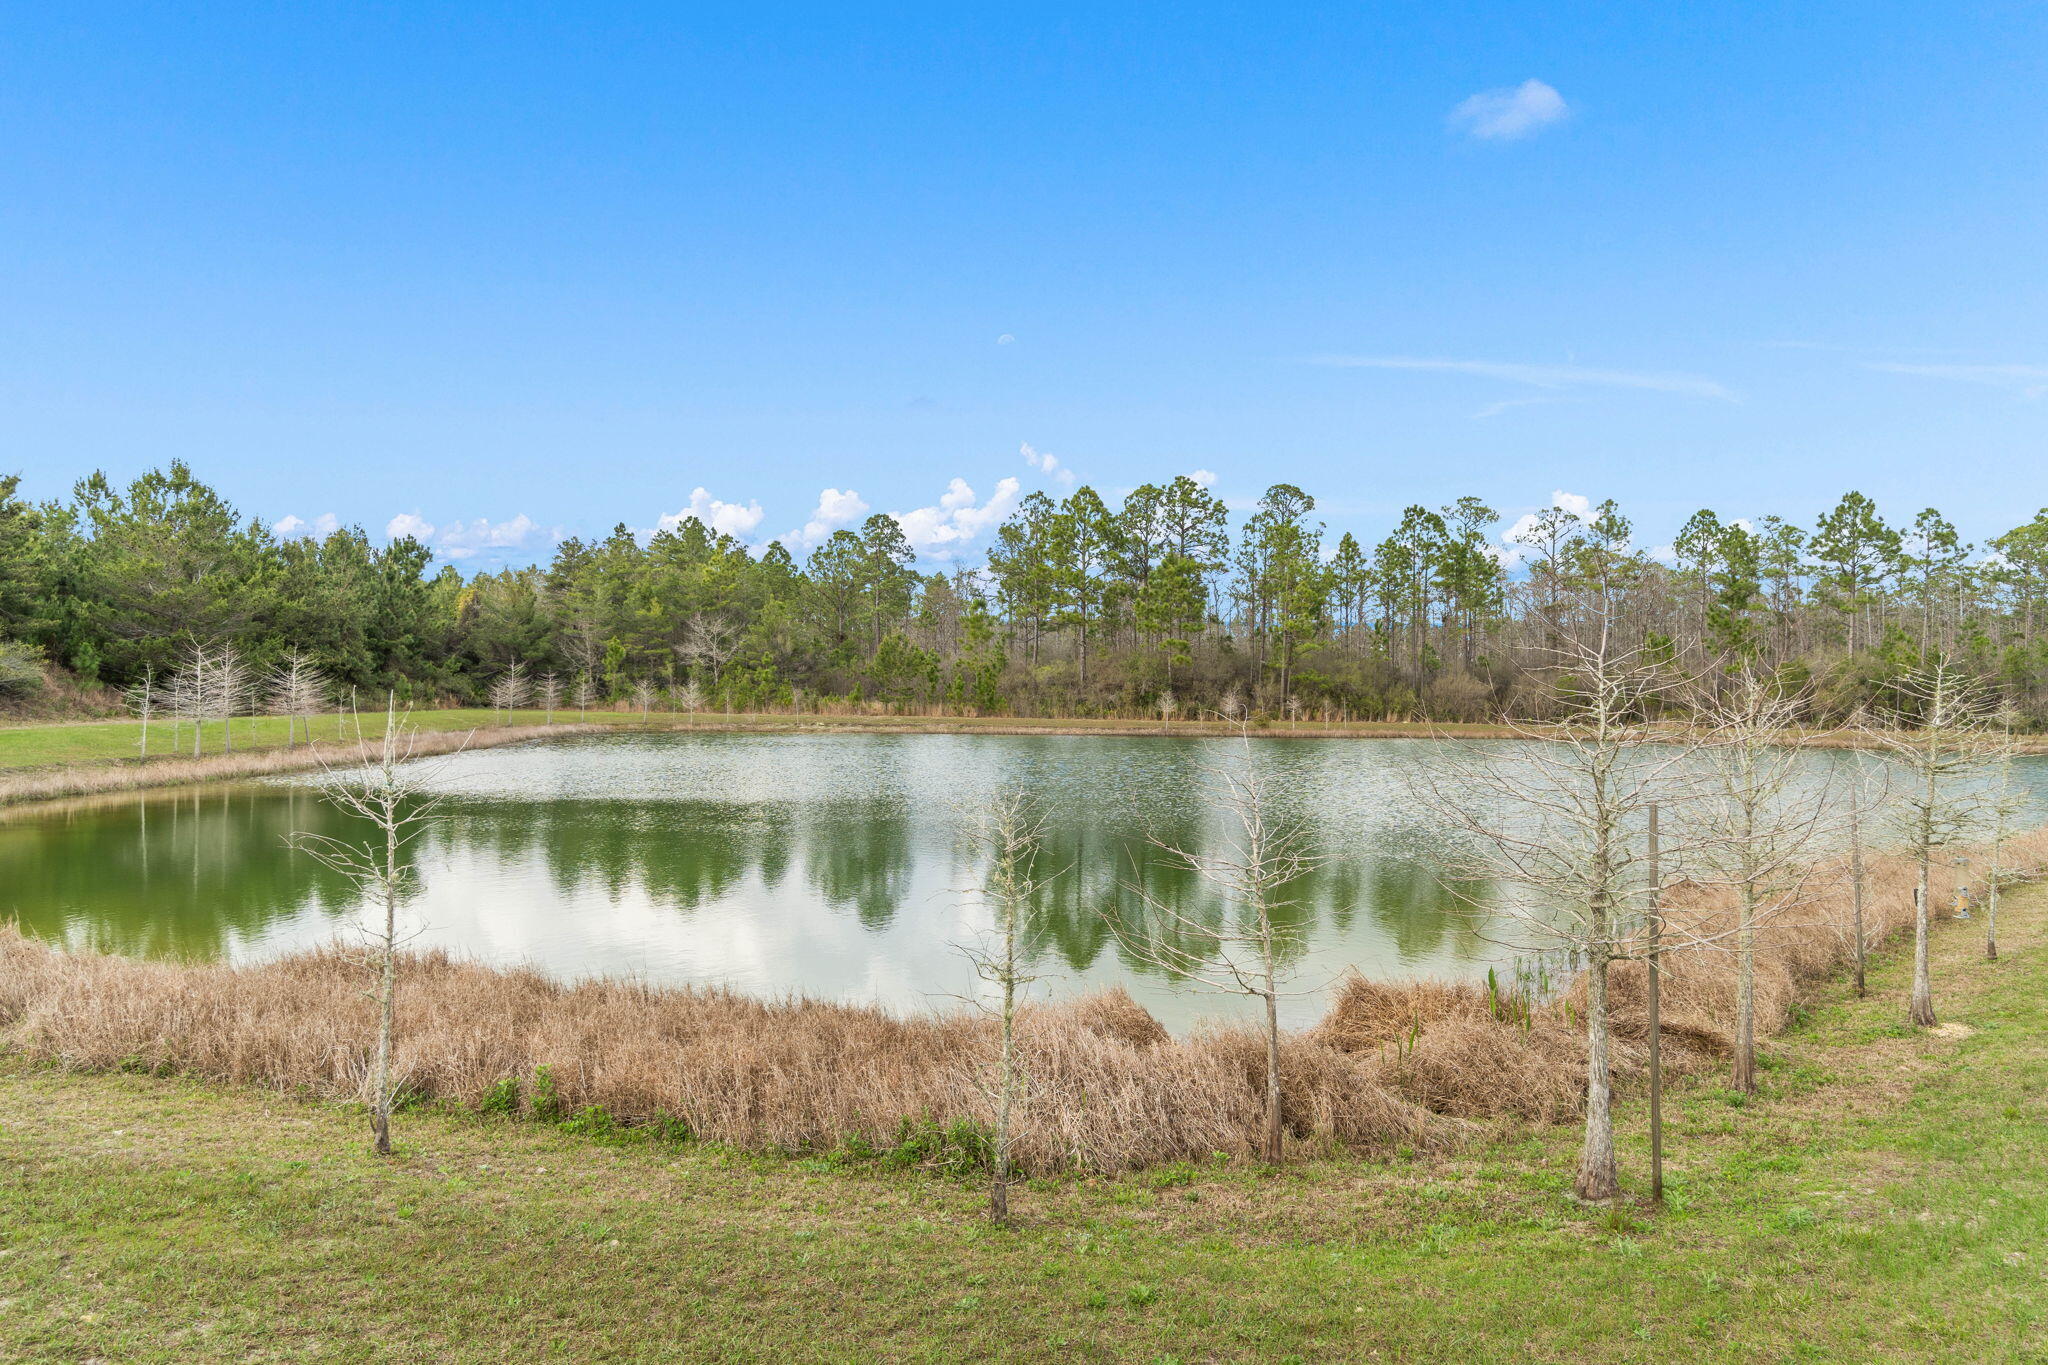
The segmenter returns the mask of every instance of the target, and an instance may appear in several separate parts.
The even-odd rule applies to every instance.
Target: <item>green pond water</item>
[[[1028,791],[1048,814],[1045,867],[1060,872],[1030,913],[1029,940],[1046,995],[1121,983],[1171,1025],[1234,1011],[1233,1002],[1132,959],[1109,929],[1108,916],[1146,917],[1135,886],[1196,916],[1223,912],[1197,880],[1161,866],[1151,839],[1196,851],[1215,847],[1230,823],[1214,806],[1211,765],[1238,760],[1227,742],[1149,738],[806,734],[762,736],[682,733],[604,736],[485,750],[438,763],[441,819],[414,848],[419,887],[403,911],[414,940],[499,964],[531,964],[565,980],[599,974],[881,1003],[900,1010],[945,1006],[982,989],[964,952],[989,922],[971,892],[981,868],[966,829],[976,805],[998,790]],[[301,779],[195,788],[27,814],[0,823],[0,910],[30,932],[69,946],[159,958],[252,961],[354,934],[363,909],[345,883],[285,843],[294,830],[357,838],[364,833]],[[1261,741],[1249,748],[1287,814],[1306,825],[1327,861],[1292,888],[1304,944],[1286,1013],[1300,1023],[1321,1013],[1321,986],[1350,966],[1380,976],[1474,976],[1509,956],[1487,907],[1517,890],[1448,877],[1457,840],[1416,800],[1404,776],[1427,752],[1414,741]],[[2033,763],[2027,776],[2048,787],[2048,768]]]

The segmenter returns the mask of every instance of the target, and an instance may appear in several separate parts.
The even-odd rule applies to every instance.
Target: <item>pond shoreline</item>
[[[33,769],[0,778],[0,820],[19,813],[45,811],[59,803],[81,797],[127,793],[230,781],[335,766],[353,766],[359,759],[358,741],[306,741],[294,747],[268,746],[192,758],[170,757],[79,764],[50,769]],[[603,727],[579,725],[510,726],[461,731],[422,732],[415,737],[414,756],[427,757],[543,739],[603,733]]]

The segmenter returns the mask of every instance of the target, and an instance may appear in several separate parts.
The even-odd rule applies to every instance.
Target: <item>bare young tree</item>
[[[634,698],[643,720],[648,718],[655,690],[653,684],[645,677],[635,682],[633,689]]]
[[[737,648],[739,637],[738,629],[723,617],[700,612],[693,614],[686,627],[684,641],[674,649],[687,665],[709,668],[711,687],[716,690],[721,669]]]
[[[549,672],[539,678],[536,691],[545,710],[545,724],[552,725],[554,712],[562,700],[563,685],[557,673]]]
[[[1224,903],[1222,915],[1213,921],[1136,883],[1128,888],[1145,910],[1144,923],[1135,925],[1113,914],[1104,918],[1131,958],[1215,990],[1246,996],[1261,1003],[1266,1057],[1263,1159],[1276,1164],[1283,1158],[1279,1002],[1292,988],[1294,969],[1306,949],[1306,926],[1289,913],[1297,904],[1286,893],[1295,882],[1321,864],[1304,826],[1279,814],[1269,782],[1254,762],[1248,734],[1240,727],[1237,761],[1229,766],[1207,768],[1214,807],[1224,813],[1226,827],[1212,851],[1193,850],[1155,837],[1150,841],[1167,867],[1190,872],[1217,892]]]
[[[231,650],[215,647],[203,642],[193,642],[186,647],[181,657],[181,665],[165,686],[165,706],[178,721],[189,723],[193,731],[192,757],[202,756],[204,727],[211,721],[225,716],[232,706],[235,687],[246,679],[239,669],[230,665]]]
[[[1988,777],[1981,797],[1986,853],[1982,903],[1984,911],[1985,960],[1998,961],[1997,917],[2002,884],[2008,873],[2005,861],[2006,848],[2032,803],[2031,793],[2017,782],[2014,761],[2019,751],[2012,735],[2012,715],[2001,713],[1988,757]]]
[[[1840,810],[1835,822],[1845,829],[1847,846],[1846,871],[1849,892],[1848,923],[1835,926],[1849,947],[1853,989],[1859,998],[1867,996],[1867,966],[1872,944],[1867,915],[1867,861],[1872,823],[1882,824],[1882,817],[1890,806],[1894,768],[1888,759],[1860,746],[1846,759],[1846,770],[1835,784]],[[1859,714],[1849,728],[1858,735],[1869,734],[1868,718]]]
[[[1155,702],[1161,719],[1161,734],[1170,733],[1170,719],[1178,708],[1178,701],[1171,689],[1163,691]]]
[[[268,680],[267,700],[271,709],[286,716],[288,724],[288,748],[296,746],[298,724],[303,720],[307,741],[311,742],[311,716],[324,710],[332,686],[323,671],[296,646],[272,671]]]
[[[587,711],[595,695],[595,689],[589,674],[585,673],[578,676],[574,689],[574,699],[579,712],[579,723],[587,721]]]
[[[489,698],[492,708],[500,717],[500,723],[508,723],[512,712],[527,704],[530,694],[530,683],[522,662],[514,659],[490,686]]]
[[[1730,1088],[1747,1094],[1756,1092],[1756,959],[1758,926],[1813,895],[1809,868],[1829,830],[1833,794],[1826,783],[1815,779],[1804,752],[1785,739],[1804,718],[1811,698],[1807,688],[1786,689],[1763,671],[1749,665],[1718,679],[1714,687],[1699,689],[1694,712],[1703,788],[1691,807],[1698,834],[1696,867],[1706,880],[1732,887],[1738,904],[1733,943],[1737,972],[1736,1033]]]
[[[347,879],[379,916],[366,933],[373,984],[369,993],[378,1010],[377,1038],[367,1084],[375,1151],[386,1156],[391,1152],[390,1121],[395,1093],[393,1063],[400,950],[411,935],[400,932],[399,907],[415,885],[416,871],[406,851],[433,823],[441,798],[431,793],[441,766],[416,762],[419,732],[395,710],[395,700],[388,700],[386,722],[381,740],[358,740],[355,767],[325,769],[321,794],[339,810],[370,823],[374,833],[360,843],[302,831],[288,836],[288,843]]]
[[[1585,963],[1587,1066],[1586,1121],[1574,1189],[1583,1200],[1609,1200],[1620,1192],[1612,1112],[1608,978],[1613,963],[1631,956],[1635,904],[1653,891],[1642,867],[1648,849],[1635,838],[1653,805],[1671,803],[1693,749],[1683,736],[1661,731],[1646,721],[1647,704],[1670,685],[1653,652],[1617,640],[1615,612],[1596,608],[1583,622],[1562,624],[1552,656],[1560,676],[1562,717],[1552,722],[1509,721],[1510,731],[1528,743],[1508,746],[1442,738],[1412,779],[1415,796],[1461,835],[1469,851],[1449,859],[1475,878],[1520,885],[1535,894],[1530,899],[1474,907],[1490,917],[1504,917],[1516,933],[1515,948],[1560,950]]]
[[[689,714],[691,726],[695,725],[695,716],[704,703],[702,688],[693,680],[688,680],[675,693],[675,704]]]
[[[1981,816],[1983,804],[1980,780],[2000,748],[1994,726],[1998,709],[1985,684],[1938,655],[1898,680],[1895,686],[1901,700],[1874,737],[1903,771],[1894,792],[1907,848],[1917,863],[1913,984],[1908,1016],[1915,1025],[1932,1028],[1937,1021],[1932,1001],[1929,938],[1932,866],[1941,849],[1966,835]]]
[[[232,721],[235,716],[245,714],[254,709],[258,680],[247,662],[231,644],[224,644],[216,650],[210,679],[211,707],[223,724],[223,752],[232,752]]]
[[[164,696],[153,667],[146,667],[143,678],[126,690],[126,706],[138,717],[140,724],[139,753],[145,760],[149,755],[149,729],[151,721],[162,705]]]
[[[977,893],[992,914],[993,924],[979,940],[960,945],[980,979],[996,989],[999,1048],[993,1091],[995,1118],[991,1140],[993,1162],[989,1210],[990,1219],[999,1225],[1010,1222],[1009,1194],[1017,1132],[1015,1117],[1028,1080],[1019,1061],[1015,1027],[1021,995],[1039,977],[1032,973],[1023,942],[1026,917],[1035,898],[1050,879],[1039,871],[1045,823],[1043,813],[1021,794],[1005,793],[992,798],[973,819],[968,831],[987,864]]]

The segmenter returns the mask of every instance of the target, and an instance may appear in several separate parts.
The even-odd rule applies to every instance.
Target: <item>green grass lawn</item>
[[[1587,1210],[1567,1197],[1571,1132],[1519,1133],[1444,1159],[1315,1162],[1274,1172],[1224,1165],[1105,1180],[1041,1182],[1017,1192],[1023,1226],[995,1231],[978,1218],[979,1190],[942,1175],[583,1136],[525,1122],[432,1114],[401,1115],[395,1158],[370,1157],[361,1114],[339,1107],[137,1076],[75,1076],[0,1063],[0,1357],[15,1360],[1331,1361],[2048,1361],[2048,950],[2048,891],[2026,890],[2008,906],[2009,957],[1982,963],[1967,923],[1945,926],[1936,939],[1943,1032],[1919,1036],[1902,1027],[1903,962],[1885,962],[1865,1003],[1834,993],[1770,1048],[1764,1094],[1743,1104],[1703,1086],[1673,1100],[1670,1209]],[[1640,1113],[1630,1110],[1623,1157],[1637,1177],[1646,1166]]]

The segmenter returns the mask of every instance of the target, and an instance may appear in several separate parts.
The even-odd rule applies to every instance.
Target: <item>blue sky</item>
[[[1282,478],[1315,493],[1330,527],[1380,535],[1407,504],[1479,494],[1511,516],[1563,492],[1619,499],[1653,543],[1696,507],[1810,518],[1852,486],[1902,520],[1930,502],[1982,537],[2048,504],[2048,11],[2037,5],[828,6],[39,6],[0,4],[0,465],[49,497],[95,467],[123,477],[179,456],[261,518],[413,525],[470,568],[546,555],[550,538],[697,512],[757,542],[875,510],[903,513],[930,553],[972,556],[1007,497],[1077,477],[1105,491],[1201,469],[1235,502]]]

